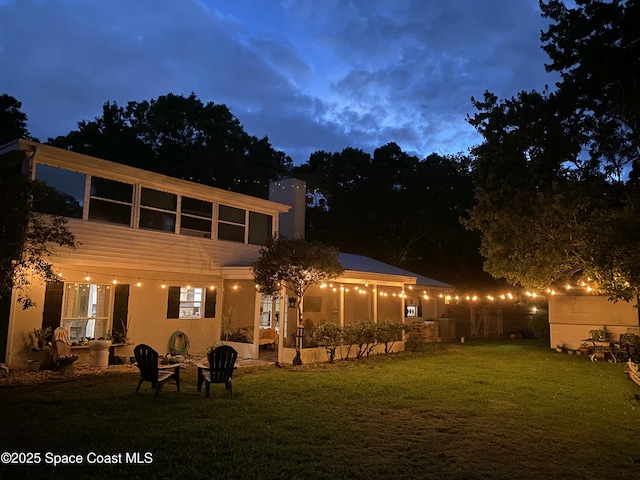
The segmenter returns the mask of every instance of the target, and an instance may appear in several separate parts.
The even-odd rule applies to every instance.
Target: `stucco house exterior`
[[[79,245],[75,250],[59,249],[49,260],[60,274],[60,282],[45,285],[32,281],[30,296],[37,306],[23,311],[12,297],[9,314],[0,320],[0,327],[7,331],[5,363],[11,368],[25,368],[27,360],[43,353],[33,348],[30,332],[40,327],[65,328],[82,363],[89,361],[89,350],[83,339],[125,332],[129,342],[112,346],[111,355],[129,357],[135,344],[146,343],[162,354],[168,352],[171,338],[189,339],[189,354],[204,354],[208,344],[226,342],[237,348],[240,358],[257,358],[261,355],[260,332],[270,328],[278,333],[277,359],[289,363],[295,355],[296,314],[286,294],[274,299],[258,293],[249,265],[258,258],[260,249],[276,232],[298,238],[304,234],[305,183],[295,179],[284,179],[271,184],[271,201],[186,181],[30,141],[20,139],[0,147],[0,161],[20,162],[26,176],[45,183],[51,190],[50,200],[34,208],[44,214],[63,214]],[[357,255],[341,254],[339,259],[345,268],[343,276],[330,284],[313,286],[303,301],[304,319],[314,325],[329,321],[343,324],[360,321],[420,321],[438,318],[446,311],[442,294],[453,289],[449,285]],[[326,361],[325,351],[319,348],[304,348],[302,361]]]

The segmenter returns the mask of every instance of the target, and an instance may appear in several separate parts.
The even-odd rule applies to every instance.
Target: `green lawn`
[[[79,378],[64,382],[0,388],[0,399],[5,417],[0,435],[1,451],[41,453],[41,465],[0,465],[0,479],[63,478],[172,478],[393,479],[442,478],[464,479],[633,478],[640,477],[640,388],[626,377],[623,364],[592,363],[583,357],[556,353],[533,341],[455,343],[430,353],[381,356],[365,360],[297,367],[239,369],[234,379],[234,395],[231,400],[221,385],[212,385],[210,399],[196,392],[195,366],[184,370],[182,390],[179,394],[170,383],[156,399],[147,383],[138,395],[134,395],[138,375],[126,374]],[[46,465],[47,454],[81,454],[82,465]],[[90,454],[121,455],[122,464],[89,464]],[[140,453],[143,462],[148,451],[150,464],[125,463],[127,454]]]

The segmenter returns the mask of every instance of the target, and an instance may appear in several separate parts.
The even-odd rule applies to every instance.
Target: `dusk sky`
[[[27,114],[30,133],[43,141],[76,129],[76,122],[100,116],[105,101],[114,101],[123,106],[129,101],[151,100],[167,93],[188,95],[193,91],[201,101],[227,105],[251,136],[268,137],[273,147],[291,156],[296,164],[308,161],[309,154],[318,150],[335,152],[351,146],[372,153],[376,147],[395,141],[403,150],[423,158],[433,152],[444,154],[464,153],[481,139],[465,119],[473,110],[470,99],[490,90],[504,99],[522,90],[540,89],[556,80],[543,69],[547,57],[540,47],[540,31],[547,28],[546,20],[541,18],[537,0],[89,0],[0,0],[0,94],[7,93],[22,102],[22,111]]]

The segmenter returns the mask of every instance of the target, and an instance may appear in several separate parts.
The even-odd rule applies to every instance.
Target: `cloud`
[[[31,133],[42,139],[68,133],[80,119],[94,119],[106,100],[119,102],[148,100],[170,92],[187,95],[194,91],[202,101],[226,104],[251,136],[268,136],[272,144],[301,163],[315,150],[339,151],[349,146],[369,151],[391,140],[422,157],[432,152],[453,153],[465,150],[480,139],[464,119],[471,111],[470,96],[479,97],[487,89],[505,97],[552,82],[544,71],[545,57],[539,46],[539,33],[545,26],[535,1],[419,0],[307,0],[224,2],[209,0],[109,0],[0,0],[0,64],[11,67],[0,70],[0,93],[8,93],[22,102]]]

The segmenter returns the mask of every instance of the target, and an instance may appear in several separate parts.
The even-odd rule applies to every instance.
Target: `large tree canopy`
[[[351,148],[332,153],[320,151],[311,155],[309,162],[296,168],[294,172],[297,177],[305,179],[313,200],[307,211],[307,237],[338,246],[343,251],[364,255],[460,286],[475,287],[491,278],[482,275],[482,259],[478,252],[479,240],[476,233],[467,231],[459,224],[459,217],[472,205],[473,193],[468,158],[461,156],[442,156],[434,153],[422,160],[406,153],[394,142],[376,148],[373,155]]]
[[[635,1],[612,1],[576,0],[576,8],[568,8],[560,1],[541,2],[543,16],[551,20],[550,29],[542,34],[543,46],[553,60],[546,68],[561,73],[561,80],[552,92],[522,92],[512,99],[500,100],[488,91],[482,100],[471,99],[478,112],[468,120],[482,134],[484,142],[473,149],[476,203],[469,213],[466,225],[482,233],[481,251],[486,258],[485,269],[493,275],[527,287],[539,287],[587,280],[617,299],[629,299],[637,294],[640,283],[640,196],[636,181],[640,149],[638,125],[640,68],[640,13]]]
[[[53,145],[144,169],[225,189],[262,197],[268,196],[268,182],[288,174],[292,165],[291,159],[281,152],[274,150],[266,137],[259,139],[247,134],[240,123],[225,105],[218,105],[211,102],[204,104],[193,94],[187,97],[169,94],[150,101],[129,102],[125,108],[111,102],[104,103],[102,116],[92,121],[79,121],[77,130],[48,141]]]

